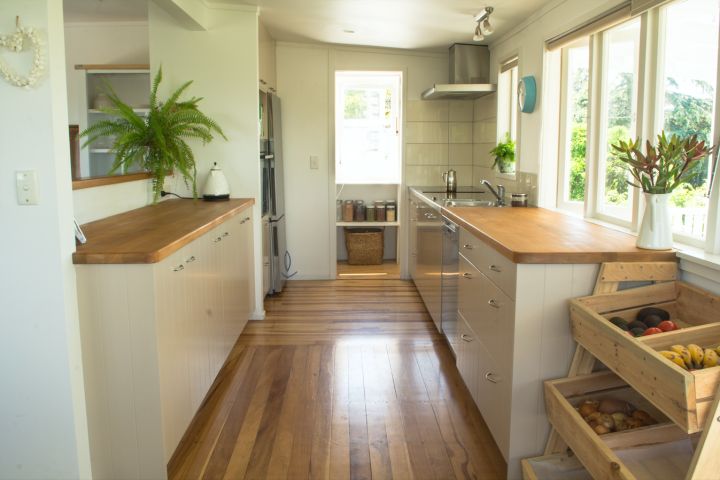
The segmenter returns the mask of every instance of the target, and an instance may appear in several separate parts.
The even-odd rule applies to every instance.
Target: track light
[[[483,35],[491,35],[494,31],[491,26],[489,22],[489,17],[488,17],[480,24]]]
[[[490,14],[494,11],[493,7],[485,7],[483,10],[478,13],[475,17],[475,21],[480,22],[488,18]]]
[[[484,36],[480,29],[479,23],[475,30],[475,34],[473,38],[473,40],[477,42],[482,41],[483,41],[485,37]]]

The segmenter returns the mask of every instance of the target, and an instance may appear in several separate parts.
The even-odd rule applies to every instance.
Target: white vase
[[[653,250],[667,250],[673,248],[673,240],[670,222],[670,214],[668,204],[671,194],[653,194],[645,193],[646,206],[645,211],[638,234],[636,244],[638,248]]]

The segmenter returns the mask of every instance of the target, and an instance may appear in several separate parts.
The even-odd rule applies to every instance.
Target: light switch
[[[312,156],[310,157],[311,165],[311,169],[319,169],[319,156]]]
[[[16,173],[17,193],[19,205],[39,205],[39,192],[37,175],[37,171],[31,170],[24,170],[22,171],[17,171]]]

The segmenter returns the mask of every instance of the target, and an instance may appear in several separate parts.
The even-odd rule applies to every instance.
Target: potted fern
[[[101,108],[100,111],[117,117],[116,119],[98,121],[79,134],[78,138],[89,137],[83,145],[83,149],[100,137],[115,137],[107,153],[116,153],[114,163],[108,174],[112,175],[120,169],[125,173],[134,165],[138,165],[141,171],[151,172],[153,180],[153,206],[159,200],[165,177],[170,171],[176,169],[182,176],[186,184],[192,182],[194,197],[197,201],[196,174],[196,165],[192,150],[184,139],[191,138],[203,139],[203,144],[213,141],[213,131],[227,140],[218,124],[206,116],[198,109],[197,104],[202,98],[192,98],[186,101],[179,101],[182,94],[193,82],[189,81],[176,90],[166,102],[157,101],[157,89],[162,80],[162,67],[161,65],[154,80],[150,98],[150,111],[148,116],[144,118],[134,112],[132,108],[122,102],[106,80],[109,92],[105,92],[116,107]]]
[[[496,169],[502,173],[512,173],[514,170],[511,165],[515,162],[515,141],[511,140],[509,132],[506,135],[504,142],[499,142],[496,147],[489,152],[488,153],[495,156],[495,161],[491,168],[492,169]]]

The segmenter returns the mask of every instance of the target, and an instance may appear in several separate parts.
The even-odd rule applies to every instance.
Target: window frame
[[[510,133],[510,138],[515,141],[516,146],[515,151],[515,156],[514,171],[506,174],[495,170],[495,177],[510,180],[516,180],[516,175],[519,169],[519,144],[518,140],[519,130],[518,126],[519,122],[519,112],[517,104],[517,92],[519,80],[519,55],[516,54],[499,63],[498,72],[498,88],[496,144],[504,140],[506,133]],[[503,67],[514,62],[515,65],[503,72]]]

